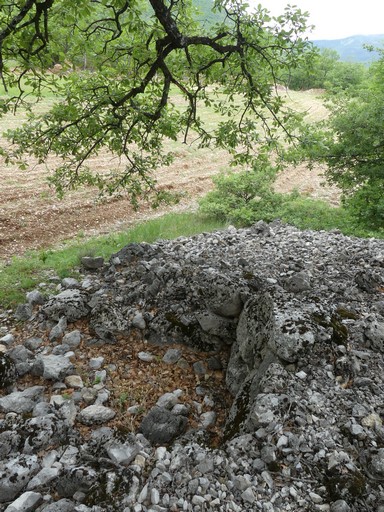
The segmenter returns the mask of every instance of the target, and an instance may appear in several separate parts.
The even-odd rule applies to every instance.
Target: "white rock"
[[[157,505],[160,501],[160,496],[159,492],[156,488],[152,488],[151,491],[151,502],[153,505]]]
[[[152,354],[148,352],[143,352],[143,351],[138,353],[138,358],[143,361],[146,362],[151,362],[155,360],[155,356]]]
[[[20,496],[11,504],[5,509],[5,512],[33,512],[43,500],[42,494],[31,491],[27,491]]]
[[[93,404],[89,406],[84,409],[78,414],[78,418],[80,422],[86,425],[89,425],[107,422],[114,418],[116,413],[111,409],[102,405]]]
[[[309,496],[313,503],[319,504],[323,502],[323,498],[318,494],[310,491]]]

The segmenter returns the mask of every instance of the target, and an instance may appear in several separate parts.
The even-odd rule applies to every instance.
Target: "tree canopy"
[[[212,145],[228,149],[238,163],[252,165],[252,161],[276,144],[277,134],[290,137],[290,123],[294,116],[284,105],[275,85],[305,58],[312,47],[304,37],[307,14],[288,6],[282,15],[274,18],[260,5],[252,11],[239,0],[215,0],[213,7],[220,15],[216,24],[201,24],[193,0],[7,0],[0,5],[0,80],[8,94],[0,99],[0,110],[2,114],[26,105],[31,110],[24,126],[7,134],[13,144],[12,151],[1,149],[8,161],[22,162],[24,156],[33,155],[43,163],[51,153],[61,158],[62,164],[50,179],[59,192],[84,184],[91,184],[111,193],[124,189],[128,190],[133,200],[155,188],[155,168],[171,163],[172,154],[164,149],[164,140],[181,138],[186,142],[193,139],[203,146]],[[95,175],[87,165],[89,157],[105,148],[125,162],[124,170],[113,171],[107,176]],[[48,89],[58,98],[48,112],[38,116],[28,102],[29,97],[42,98]],[[211,130],[199,115],[199,105],[209,105],[223,120]],[[51,72],[59,67],[60,73]]]
[[[322,162],[327,164],[326,177],[341,189],[344,203],[359,220],[376,228],[384,225],[384,92],[383,82],[384,76],[384,50],[376,49],[382,57],[370,66],[369,70],[363,75],[365,79],[358,85],[354,85],[330,97],[328,105],[330,112],[329,119],[317,126],[307,126],[307,136],[303,136],[303,154],[311,163]]]

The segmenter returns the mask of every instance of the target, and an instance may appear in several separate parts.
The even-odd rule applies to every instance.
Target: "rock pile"
[[[0,358],[0,512],[197,511],[314,511],[337,512],[384,511],[384,369],[384,241],[347,238],[336,232],[305,232],[277,223],[267,224],[260,222],[248,229],[223,231],[151,244],[131,244],[113,256],[108,264],[88,259],[81,279],[66,278],[56,286],[57,294],[46,299],[47,285],[31,293],[15,313],[21,324],[2,328]],[[135,380],[140,373],[149,389],[145,398]],[[114,387],[117,381],[129,387],[118,396]],[[221,387],[220,375],[224,375],[231,402]],[[160,372],[168,376],[167,389],[159,384]]]

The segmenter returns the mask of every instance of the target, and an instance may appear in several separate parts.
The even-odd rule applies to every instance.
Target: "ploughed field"
[[[68,193],[62,200],[56,197],[54,191],[47,185],[46,178],[58,162],[53,158],[45,165],[38,165],[31,161],[28,170],[21,170],[16,167],[8,167],[0,159],[0,260],[9,260],[12,256],[24,254],[27,250],[58,246],[66,240],[79,236],[88,236],[120,230],[138,221],[158,216],[172,210],[180,211],[196,208],[197,199],[213,188],[212,176],[228,168],[229,157],[225,151],[198,148],[181,144],[171,148],[177,153],[174,163],[169,167],[157,170],[156,175],[159,186],[173,192],[183,192],[182,202],[175,206],[162,207],[154,211],[148,204],[143,204],[139,210],[135,212],[127,198],[107,198],[102,201],[97,200],[97,192],[89,188]],[[328,186],[322,186],[322,172],[320,168],[310,171],[302,165],[287,170],[279,176],[276,185],[277,191],[288,192],[295,188],[300,192],[309,196],[324,199],[333,204],[338,204],[338,191]],[[289,92],[290,100],[295,107],[305,110],[314,122],[321,119],[327,114],[319,95],[319,91]],[[106,152],[90,160],[89,165],[97,172],[106,172],[117,167],[120,163]],[[1,123],[1,132],[18,125],[23,120],[23,115],[5,117]],[[50,100],[40,108],[47,108]]]

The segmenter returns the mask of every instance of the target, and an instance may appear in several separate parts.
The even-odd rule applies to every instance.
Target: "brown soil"
[[[60,201],[47,185],[46,178],[58,162],[53,159],[45,166],[31,164],[27,171],[5,166],[0,159],[0,261],[9,260],[12,256],[24,254],[27,250],[59,246],[64,241],[79,235],[87,236],[119,230],[127,227],[133,223],[160,215],[172,210],[180,211],[196,208],[196,200],[212,188],[212,176],[223,170],[228,168],[228,154],[224,151],[204,149],[198,150],[184,144],[177,147],[177,158],[172,166],[155,172],[160,186],[175,192],[185,192],[183,199],[176,207],[163,207],[154,211],[144,203],[136,213],[127,198],[109,198],[101,202],[96,201],[97,194],[94,190],[85,189],[69,193]],[[286,192],[296,189],[304,195],[324,199],[335,206],[338,202],[339,195],[337,190],[328,186],[324,187],[321,168],[310,171],[303,165],[286,170],[277,180],[276,189],[281,192]],[[303,109],[315,123],[327,114],[317,91],[307,91],[303,93],[290,92],[287,96],[293,107]],[[89,162],[90,167],[97,172],[104,173],[117,166],[115,161],[108,153],[96,157]],[[3,129],[15,127],[22,120],[22,116],[3,120]]]
[[[154,210],[147,204],[143,204],[138,211],[134,211],[127,198],[108,198],[101,202],[95,199],[97,193],[91,189],[85,189],[67,194],[63,200],[59,200],[48,186],[45,179],[49,171],[40,166],[24,171],[0,165],[0,178],[1,182],[0,195],[0,260],[8,260],[13,256],[22,254],[29,250],[55,246],[79,234],[86,236],[120,230],[138,221],[155,217],[170,211],[180,211],[196,208],[196,200],[212,188],[212,176],[227,167],[228,157],[224,151],[194,150],[187,148],[179,152],[177,160],[171,167],[158,170],[157,177],[159,185],[174,192],[184,192],[185,196],[176,207],[164,207]],[[276,187],[279,192],[291,191],[295,188],[302,194],[327,200],[332,204],[338,204],[338,191],[327,186],[322,188],[321,169],[309,171],[303,166],[298,166],[287,171],[278,178]],[[106,171],[111,165],[111,159],[107,155],[96,158],[94,164],[98,171]]]

